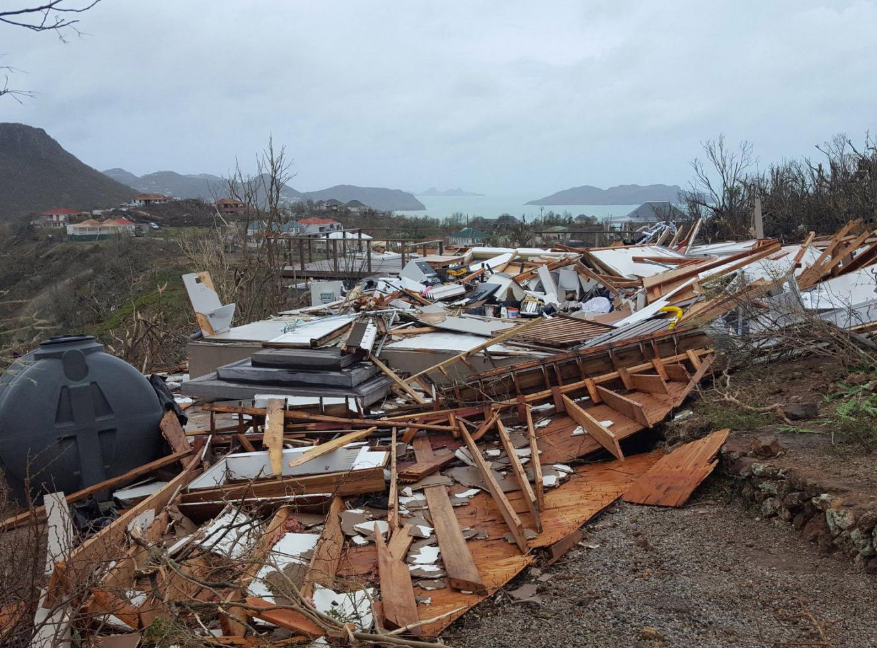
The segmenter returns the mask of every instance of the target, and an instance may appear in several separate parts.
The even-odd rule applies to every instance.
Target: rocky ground
[[[763,519],[757,507],[748,507],[731,494],[733,487],[727,477],[714,476],[682,510],[617,504],[587,526],[581,546],[552,566],[527,571],[492,599],[467,614],[443,635],[448,644],[465,647],[524,646],[528,648],[578,646],[609,648],[828,646],[865,648],[877,645],[877,617],[874,610],[877,581],[840,554],[822,555],[788,523],[777,518]],[[536,585],[538,601],[514,599],[514,592],[524,585]]]

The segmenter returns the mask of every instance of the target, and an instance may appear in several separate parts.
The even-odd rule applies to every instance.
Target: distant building
[[[297,224],[301,227],[301,234],[310,235],[322,234],[335,231],[339,231],[343,229],[342,225],[336,221],[327,218],[311,217],[310,218],[300,219]]]
[[[143,193],[135,196],[132,202],[133,205],[138,206],[146,206],[158,204],[164,204],[170,201],[171,198],[162,194],[156,193]]]
[[[368,210],[368,206],[358,200],[354,199],[346,203],[345,207],[349,212],[357,213]]]
[[[281,224],[273,223],[272,230],[275,236],[280,236],[291,237],[301,235],[303,227],[297,221],[289,221]],[[254,238],[258,236],[264,236],[268,227],[266,221],[255,221],[249,224],[247,234],[248,238]]]
[[[39,227],[60,229],[65,227],[69,221],[71,217],[82,216],[84,212],[63,208],[58,208],[41,212],[32,219],[31,224]]]
[[[567,241],[571,235],[568,232],[568,228],[563,226],[558,225],[549,228],[541,233],[541,237],[544,242],[554,242]]]
[[[89,219],[79,223],[69,224],[66,227],[67,234],[71,239],[84,240],[97,240],[107,238],[111,236],[119,235],[134,236],[136,228],[134,223],[122,218],[117,219],[108,219],[102,222],[94,219]]]
[[[668,221],[681,221],[687,219],[687,215],[682,211],[668,201],[649,201],[641,205],[626,216],[625,220],[637,223],[652,223]]]
[[[235,214],[245,212],[245,204],[237,200],[230,198],[222,198],[214,203],[217,211],[223,214]]]
[[[485,241],[489,236],[487,233],[468,227],[461,230],[452,236],[448,238],[449,245],[460,247],[479,245]]]
[[[344,203],[336,199],[330,199],[325,201],[325,210],[330,211],[337,212],[340,208],[344,206]]]

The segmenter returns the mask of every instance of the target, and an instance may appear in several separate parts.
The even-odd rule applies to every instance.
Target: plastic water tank
[[[23,502],[27,482],[32,496],[49,491],[63,491],[69,494],[126,472],[161,456],[166,448],[159,426],[163,411],[150,382],[129,364],[105,352],[104,347],[91,336],[72,335],[51,338],[12,365],[0,379],[0,467],[15,497]]]

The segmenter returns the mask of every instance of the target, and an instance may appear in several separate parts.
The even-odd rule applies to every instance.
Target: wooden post
[[[332,241],[333,270],[336,274],[339,270],[337,242],[337,239],[331,239]]]

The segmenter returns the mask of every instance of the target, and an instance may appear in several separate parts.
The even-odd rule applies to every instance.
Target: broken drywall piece
[[[534,603],[542,603],[542,599],[537,595],[538,587],[536,584],[529,583],[507,593],[516,601]]]
[[[318,611],[335,619],[344,624],[353,624],[358,630],[367,631],[373,626],[374,621],[372,601],[375,597],[375,589],[367,588],[340,593],[316,583],[312,598],[315,607]]]
[[[585,431],[583,427],[582,426],[578,426],[572,431],[571,436],[581,436],[585,435]]]
[[[213,335],[229,331],[235,311],[235,304],[223,305],[214,289],[208,273],[191,273],[181,276],[191,304],[195,313],[204,317],[211,328],[212,332],[204,331],[205,335]]]
[[[428,591],[430,591],[446,589],[447,585],[446,581],[442,578],[442,579],[431,580],[425,579],[419,580],[414,584],[419,588]]]
[[[384,520],[369,520],[371,521],[364,522],[354,525],[354,528],[361,534],[370,540],[375,537],[375,528],[382,537],[386,536],[389,529],[389,523]]]
[[[251,582],[248,589],[249,594],[271,602],[274,601],[271,583],[272,579],[285,580],[302,580],[310,562],[310,556],[320,538],[320,534],[300,533],[287,533],[275,543],[266,557],[264,563]]]
[[[409,564],[422,565],[433,564],[437,561],[440,554],[440,548],[436,545],[430,545],[428,546],[422,546],[416,550],[410,550],[408,554],[407,560]]]
[[[213,520],[204,531],[204,538],[197,541],[197,545],[207,551],[235,560],[241,558],[250,552],[261,534],[261,523],[241,510],[228,507]]]
[[[474,467],[475,465],[474,461],[467,448],[458,448],[454,453],[456,457],[462,461],[469,466]]]

